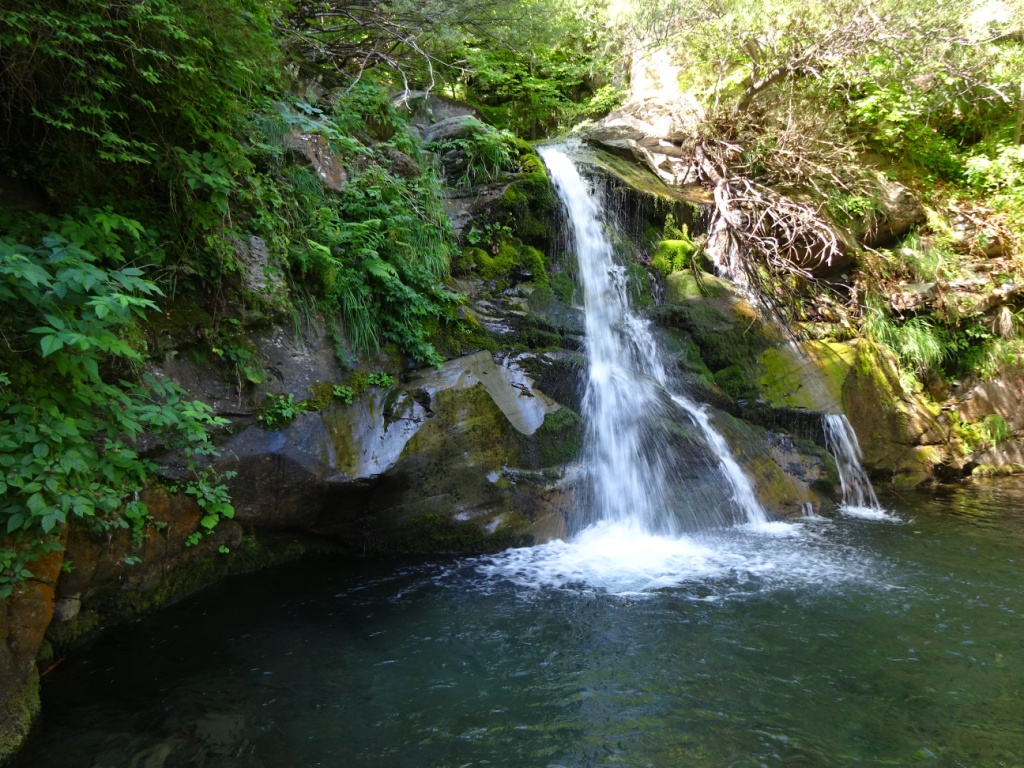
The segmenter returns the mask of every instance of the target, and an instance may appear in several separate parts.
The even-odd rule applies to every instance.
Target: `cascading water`
[[[835,458],[840,476],[844,508],[855,514],[870,511],[881,512],[881,507],[862,465],[862,453],[855,433],[848,419],[842,414],[826,414],[822,415],[827,448]]]
[[[842,493],[842,507],[845,512],[864,517],[879,518],[888,516],[877,498],[862,464],[863,455],[855,432],[846,415],[842,413],[834,397],[829,391],[817,368],[793,339],[785,348],[802,372],[800,384],[822,415],[822,423],[826,447],[835,460],[840,477]],[[737,254],[731,249],[726,256],[719,255],[715,260],[716,271],[722,276],[740,285],[746,285],[746,280],[734,266]],[[767,314],[772,317],[778,326],[788,333],[787,326],[769,310]],[[756,303],[756,297],[751,295],[751,301]]]
[[[802,386],[811,400],[822,413],[822,422],[826,448],[835,459],[840,478],[842,493],[842,508],[846,513],[867,517],[885,517],[886,513],[879,503],[862,464],[863,455],[855,432],[846,415],[842,413],[834,397],[829,391],[818,368],[794,340],[787,346],[790,353],[799,364]]]
[[[598,196],[587,185],[566,153],[552,147],[540,150],[558,194],[567,211],[578,261],[584,300],[586,334],[590,369],[584,404],[587,427],[588,469],[591,478],[593,515],[591,521],[633,522],[649,533],[678,534],[678,517],[666,502],[672,497],[667,471],[658,444],[658,421],[665,416],[668,402],[683,410],[701,431],[732,491],[732,499],[746,523],[764,524],[768,518],[756,499],[752,484],[732,455],[724,438],[715,429],[705,406],[696,404],[681,394],[668,392],[668,379],[649,325],[630,310],[626,268],[615,263]]]

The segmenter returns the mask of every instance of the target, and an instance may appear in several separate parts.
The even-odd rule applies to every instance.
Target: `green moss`
[[[771,348],[764,351],[759,358],[762,370],[758,383],[762,398],[775,407],[785,407],[804,408],[812,410],[820,410],[822,405],[815,402],[813,392],[804,386],[802,368],[793,358],[792,354],[785,348]]]
[[[652,267],[658,270],[665,277],[673,273],[688,269],[691,265],[692,258],[696,248],[690,238],[673,240],[662,240],[653,254],[651,262]]]
[[[575,295],[576,285],[571,275],[564,272],[560,272],[550,276],[550,287],[556,297],[564,303],[571,305]]]
[[[545,257],[539,250],[516,239],[506,239],[500,245],[496,253],[492,255],[479,248],[473,249],[473,255],[479,277],[486,281],[515,282],[514,278],[529,278],[538,286],[548,286],[547,263]]]
[[[46,636],[55,654],[61,653],[90,637],[102,628],[103,622],[99,613],[92,609],[81,610],[75,619],[63,622],[51,622],[46,631]]]
[[[2,764],[17,752],[28,735],[41,707],[39,691],[39,673],[34,667],[21,687],[9,695],[0,707],[0,764]]]
[[[530,315],[520,320],[518,329],[520,342],[525,348],[533,350],[549,350],[558,348],[563,345],[563,336],[543,318],[535,315]]]
[[[549,222],[555,207],[556,199],[545,166],[539,157],[531,147],[528,152],[523,150],[518,160],[520,172],[492,207],[493,214],[499,222],[507,221],[515,236],[527,243],[534,245],[546,245],[550,238],[551,233]]]
[[[665,280],[667,301],[674,303],[684,303],[690,300],[705,297],[720,298],[729,296],[732,290],[726,282],[709,273],[703,272],[695,272],[692,268],[670,274]]]
[[[353,392],[353,396],[358,398],[366,391],[369,385],[369,374],[365,371],[356,370],[352,372],[345,383]]]
[[[448,389],[437,392],[430,404],[436,418],[428,420],[408,441],[402,451],[399,462],[416,454],[431,455],[440,449],[451,450],[454,444],[452,434],[436,425],[460,425],[459,446],[479,457],[481,463],[496,468],[506,463],[514,465],[518,458],[514,451],[509,447],[508,432],[512,429],[507,419],[482,383],[464,389]]]
[[[856,349],[843,343],[817,341],[802,343],[798,354],[787,346],[768,348],[758,358],[762,371],[758,383],[762,399],[776,407],[794,407],[820,410],[841,403],[843,384],[857,355]]]
[[[685,269],[666,276],[667,299],[671,302],[680,303],[692,298],[698,298],[702,296],[700,284],[691,269]]]
[[[475,246],[471,246],[466,248],[452,258],[450,266],[452,275],[457,277],[470,275],[474,270],[479,259],[479,253],[487,254],[480,248]]]
[[[308,390],[310,395],[305,402],[308,406],[308,410],[321,410],[330,405],[334,398],[334,385],[328,382],[318,382],[309,385]]]
[[[574,410],[564,406],[557,411],[547,414],[541,426],[530,436],[520,436],[516,438],[521,445],[518,451],[521,466],[528,469],[539,469],[567,464],[577,460],[582,452],[583,440],[583,422]]]
[[[751,367],[737,364],[721,369],[713,374],[713,380],[725,393],[734,398],[738,398],[753,393],[757,387],[757,379],[751,376]]]
[[[757,358],[770,343],[761,324],[754,319],[728,315],[710,299],[688,301],[684,304],[661,305],[650,312],[653,319],[664,326],[686,332],[699,354],[699,361],[691,347],[683,344],[684,362],[687,368],[697,375],[712,373],[717,384],[734,396],[751,393],[757,389],[758,379],[762,370]]]
[[[428,326],[431,341],[442,357],[449,359],[480,350],[497,351],[500,343],[468,312],[464,318],[444,318],[431,322]]]
[[[653,307],[655,303],[651,290],[651,279],[646,269],[638,263],[628,261],[626,265],[631,302],[635,308],[643,310]]]

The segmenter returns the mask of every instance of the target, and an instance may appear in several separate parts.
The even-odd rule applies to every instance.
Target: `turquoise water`
[[[808,520],[767,531],[740,529],[677,542],[636,538],[620,531],[592,543],[513,552],[491,558],[355,566],[320,558],[229,581],[148,621],[113,631],[66,659],[44,679],[44,722],[19,766],[240,766],[848,766],[853,765],[1024,766],[1024,482],[1011,480],[972,485],[942,495],[882,500],[897,520]]]

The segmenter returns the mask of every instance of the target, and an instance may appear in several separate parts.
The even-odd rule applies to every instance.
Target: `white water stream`
[[[883,518],[888,516],[879,503],[874,491],[861,463],[862,453],[856,434],[845,415],[827,413],[822,416],[827,448],[835,458],[841,481],[843,505],[842,509],[846,514],[869,518]]]
[[[665,415],[669,402],[681,409],[699,429],[718,460],[719,468],[745,523],[764,525],[769,519],[757,500],[752,483],[734,458],[723,436],[714,428],[707,406],[698,405],[680,393],[670,392],[668,378],[648,322],[631,312],[626,269],[615,262],[598,194],[590,188],[567,155],[555,148],[540,150],[558,194],[568,213],[583,291],[590,374],[583,405],[587,428],[588,466],[593,488],[594,520],[637,523],[642,530],[652,533],[678,534],[678,518],[665,504],[671,496],[662,454],[653,437],[657,420]],[[700,512],[692,516],[700,522]]]

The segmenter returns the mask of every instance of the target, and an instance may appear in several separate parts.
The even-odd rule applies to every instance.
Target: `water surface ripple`
[[[286,766],[654,766],[659,767],[921,765],[982,767],[1020,765],[1024,744],[1024,482],[1010,480],[980,485],[940,497],[883,500],[903,522],[844,517],[683,537],[649,537],[613,527],[577,542],[476,558],[354,566],[324,557],[229,581],[140,624],[119,628],[71,655],[44,679],[44,723],[20,765],[51,768],[133,766],[273,767]]]

